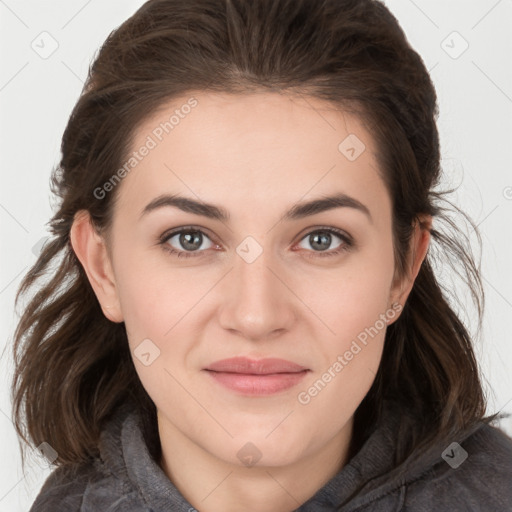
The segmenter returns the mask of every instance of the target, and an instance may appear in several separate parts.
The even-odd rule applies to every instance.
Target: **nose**
[[[287,282],[291,280],[284,266],[279,264],[278,259],[273,257],[271,250],[266,250],[259,244],[262,252],[253,259],[255,253],[251,251],[261,252],[254,243],[247,246],[242,246],[233,258],[234,266],[224,282],[220,291],[222,299],[220,315],[220,323],[223,328],[253,341],[270,339],[290,329],[297,318],[300,302],[294,295]],[[248,247],[249,251],[243,252]]]

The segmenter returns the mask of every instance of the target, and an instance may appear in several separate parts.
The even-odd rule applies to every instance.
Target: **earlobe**
[[[112,268],[105,241],[98,233],[92,224],[88,210],[82,210],[76,213],[70,233],[70,237],[72,248],[83,267],[85,272],[106,317],[113,322],[122,322],[123,318]]]

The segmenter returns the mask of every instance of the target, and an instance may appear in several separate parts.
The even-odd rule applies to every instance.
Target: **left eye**
[[[201,256],[206,250],[199,250],[202,245],[205,238],[210,241],[211,245],[205,249],[211,248],[214,244],[204,232],[198,229],[193,229],[189,228],[164,234],[160,240],[160,243],[166,251],[178,257],[192,257]],[[323,228],[308,232],[300,241],[308,240],[310,245],[321,250],[315,251],[308,257],[317,257],[334,256],[339,254],[344,251],[348,251],[353,245],[351,238],[343,232],[333,228]],[[333,235],[342,241],[333,249],[328,251],[320,246],[330,245]],[[174,237],[178,237],[178,243],[184,249],[177,248],[170,243]]]
[[[347,250],[351,247],[352,243],[348,236],[337,230],[330,228],[326,228],[320,230],[312,231],[305,235],[302,240],[307,240],[314,248],[315,246],[321,251],[312,251],[319,256],[329,256],[336,255],[343,251]],[[331,245],[332,237],[333,235],[342,241],[334,248],[327,253],[325,248],[321,248],[322,245]]]

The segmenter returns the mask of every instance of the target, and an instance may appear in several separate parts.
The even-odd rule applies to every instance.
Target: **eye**
[[[205,238],[210,240],[208,236],[202,231],[191,226],[190,228],[182,228],[179,230],[169,233],[164,234],[160,240],[160,242],[164,249],[170,253],[179,257],[192,257],[201,256],[204,250],[200,250],[201,247]],[[176,238],[177,248],[170,243],[173,238]]]
[[[306,241],[313,247],[320,250],[309,251],[309,252],[314,252],[306,257],[325,257],[336,256],[351,249],[354,245],[352,239],[342,231],[334,228],[322,228],[314,231],[310,231],[301,241]],[[327,252],[325,247],[331,245],[333,235],[342,241],[338,244],[335,249]]]

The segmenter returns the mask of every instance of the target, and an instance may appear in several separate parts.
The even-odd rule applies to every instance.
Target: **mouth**
[[[205,369],[210,371],[259,375],[264,375],[282,373],[297,373],[309,369],[291,361],[275,358],[267,358],[258,360],[254,360],[246,357],[235,357],[214,362]]]
[[[268,395],[287,390],[297,385],[311,370],[296,363],[282,359],[270,358],[255,360],[243,357],[236,357],[215,362],[204,369],[213,380],[229,390],[248,396]]]

